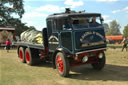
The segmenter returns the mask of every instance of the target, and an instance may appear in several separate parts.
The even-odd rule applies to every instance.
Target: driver
[[[96,18],[92,18],[90,25],[93,26],[98,26],[99,24],[100,23],[96,22]]]
[[[64,21],[63,28],[63,30],[69,30],[70,28],[69,22],[66,18]]]
[[[96,20],[96,18],[92,18],[91,24],[92,23],[94,24],[97,23]]]

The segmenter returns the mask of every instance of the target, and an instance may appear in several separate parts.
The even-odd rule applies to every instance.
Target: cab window
[[[53,20],[53,32],[57,32],[58,31],[57,26],[57,20],[55,20],[57,19]]]

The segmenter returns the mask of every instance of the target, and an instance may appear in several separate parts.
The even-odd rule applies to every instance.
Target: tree
[[[128,23],[124,28],[123,32],[123,36],[126,37],[128,37]]]
[[[0,0],[0,26],[3,27],[12,27],[16,28],[16,35],[20,35],[18,34],[22,32],[21,29],[23,30],[26,28],[22,28],[20,27],[24,27],[25,24],[21,22],[21,20],[19,19],[21,19],[23,14],[24,14],[23,1],[24,0]],[[12,16],[12,13],[14,16],[14,14],[18,16],[19,18],[14,18],[16,17]]]
[[[23,1],[24,0],[0,0],[0,26],[6,24],[8,24],[10,19],[15,18],[11,15],[14,14],[15,14],[19,16],[19,18],[22,18],[23,13],[24,15]]]
[[[104,23],[104,29],[106,34],[106,36],[109,30],[109,25],[106,23]]]
[[[36,28],[34,26],[30,26],[29,28],[35,30]]]
[[[116,20],[112,20],[114,21],[110,22],[110,28],[108,32],[108,35],[120,35],[121,34],[120,29],[120,27],[121,29],[120,24],[118,24]]]
[[[26,30],[30,28],[30,29],[34,29],[36,28],[32,26],[30,27],[26,26],[26,24],[21,22],[22,15],[23,15],[25,11],[24,10],[23,5],[24,7],[23,2],[23,0],[0,0],[0,27],[14,27],[16,30],[16,35],[19,36],[20,36],[21,33]],[[16,17],[12,16],[12,13],[14,16],[14,14],[18,16],[18,18],[14,18]]]

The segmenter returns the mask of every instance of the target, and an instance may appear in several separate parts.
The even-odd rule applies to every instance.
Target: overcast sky
[[[85,10],[87,11],[85,12],[90,12],[101,13],[104,19],[104,22],[107,23],[108,23],[113,20],[117,20],[118,22],[121,26],[121,32],[124,28],[124,25],[125,27],[128,23],[128,0],[24,0],[25,15],[24,13],[22,20],[25,24],[26,22],[28,26],[32,26],[36,27],[37,30],[42,30],[42,28],[46,27],[46,17],[50,14],[63,12],[67,7],[72,8],[70,9],[78,11]]]

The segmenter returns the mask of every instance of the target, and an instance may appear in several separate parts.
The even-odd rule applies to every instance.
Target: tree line
[[[120,29],[121,27],[119,23],[115,20],[114,20],[110,22],[110,26],[106,23],[104,23],[104,27],[106,35],[123,35],[124,37],[128,37],[128,24],[124,27],[123,32],[123,34],[121,34]]]

